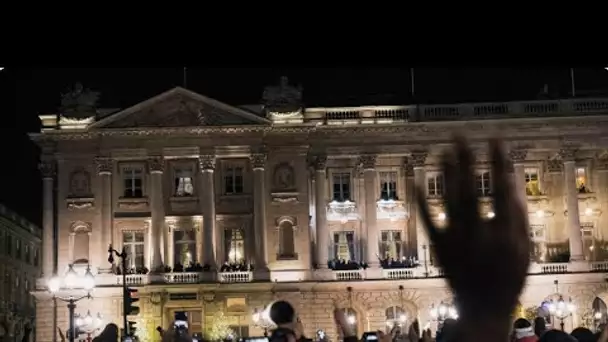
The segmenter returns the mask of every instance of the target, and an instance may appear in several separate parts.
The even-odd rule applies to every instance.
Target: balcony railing
[[[414,122],[496,119],[526,117],[558,117],[580,115],[592,115],[608,113],[608,98],[581,98],[579,99],[547,100],[538,101],[471,103],[436,105],[375,106],[363,107],[307,108],[304,117],[304,121],[320,123],[328,125],[376,124],[399,122]]]
[[[357,210],[356,203],[350,200],[340,201],[333,200],[328,204],[327,209],[327,221],[339,221],[343,223],[354,220],[358,220],[359,216]]]
[[[235,272],[220,272],[219,275],[219,281],[222,283],[242,283],[251,282],[253,279],[253,273],[249,271],[239,271]]]

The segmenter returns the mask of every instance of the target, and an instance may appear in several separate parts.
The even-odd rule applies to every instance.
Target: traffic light
[[[135,321],[128,321],[128,328],[129,336],[133,337],[134,335],[135,337],[137,327],[136,326],[135,327],[136,323]]]
[[[138,306],[134,306],[135,303],[140,300],[136,296],[138,290],[136,289],[126,287],[124,290],[124,295],[123,299],[124,303],[124,314],[127,315],[137,315],[140,313],[140,309]]]

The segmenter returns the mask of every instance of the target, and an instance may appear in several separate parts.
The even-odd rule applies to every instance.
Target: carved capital
[[[267,159],[267,154],[265,153],[252,153],[250,157],[251,162],[253,170],[263,170],[265,167]]]
[[[216,159],[215,155],[200,155],[199,158],[199,164],[201,171],[206,172],[213,172],[216,166]]]
[[[102,175],[106,174],[107,175],[112,173],[113,167],[113,162],[111,158],[105,157],[99,157],[95,158],[95,163],[98,175]]]
[[[148,164],[150,173],[163,173],[164,171],[164,165],[165,167],[164,158],[161,156],[153,156],[148,158]]]
[[[316,171],[325,171],[327,163],[327,156],[325,155],[318,155],[316,156],[315,156],[313,161],[314,167]]]
[[[518,163],[524,162],[527,156],[527,150],[523,149],[514,149],[509,151],[508,155],[511,161],[517,164]]]
[[[551,159],[547,161],[547,172],[550,173],[561,173],[563,169],[563,163],[561,160],[557,159]]]
[[[409,163],[411,163],[414,168],[417,167],[422,167],[425,165],[428,154],[426,151],[412,151],[411,156],[409,159]]]
[[[46,178],[54,178],[54,177],[56,173],[56,164],[54,160],[41,160],[41,161],[38,166],[41,173],[43,179]]]
[[[414,174],[413,170],[413,166],[411,162],[410,158],[405,157],[403,160],[402,168],[404,171],[406,176],[408,177],[412,177]]]
[[[565,162],[566,161],[574,161],[576,156],[576,149],[570,148],[562,148],[558,153],[560,158]]]
[[[366,154],[359,157],[359,163],[364,171],[369,170],[374,170],[376,166],[377,156],[373,154]]]

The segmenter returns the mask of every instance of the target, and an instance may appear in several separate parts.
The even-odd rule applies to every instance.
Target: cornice
[[[509,132],[518,136],[529,134],[533,136],[564,136],[579,133],[603,133],[608,127],[608,118],[600,117],[582,118],[560,118],[556,120],[542,121],[534,119],[491,120],[459,122],[450,121],[440,122],[428,122],[420,123],[416,122],[385,125],[329,126],[313,126],[308,124],[283,126],[277,125],[272,126],[252,125],[236,126],[153,128],[117,129],[106,129],[95,131],[68,132],[64,131],[50,131],[42,133],[30,134],[30,138],[36,142],[43,143],[54,141],[95,139],[99,137],[138,137],[193,136],[250,134],[308,134],[335,137],[352,135],[354,137],[361,134],[405,134],[409,137],[416,138],[436,138],[438,134],[447,134],[460,131],[469,132],[481,132],[484,136],[495,132]]]

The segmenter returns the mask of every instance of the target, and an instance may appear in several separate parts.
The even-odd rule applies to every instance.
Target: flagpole
[[[183,67],[183,88],[187,88],[187,68],[185,67]]]
[[[413,99],[415,95],[415,81],[414,76],[415,78],[414,72],[414,68],[410,68],[410,72],[411,86],[411,95]]]
[[[572,97],[576,97],[575,79],[574,68],[570,68],[571,87]]]

